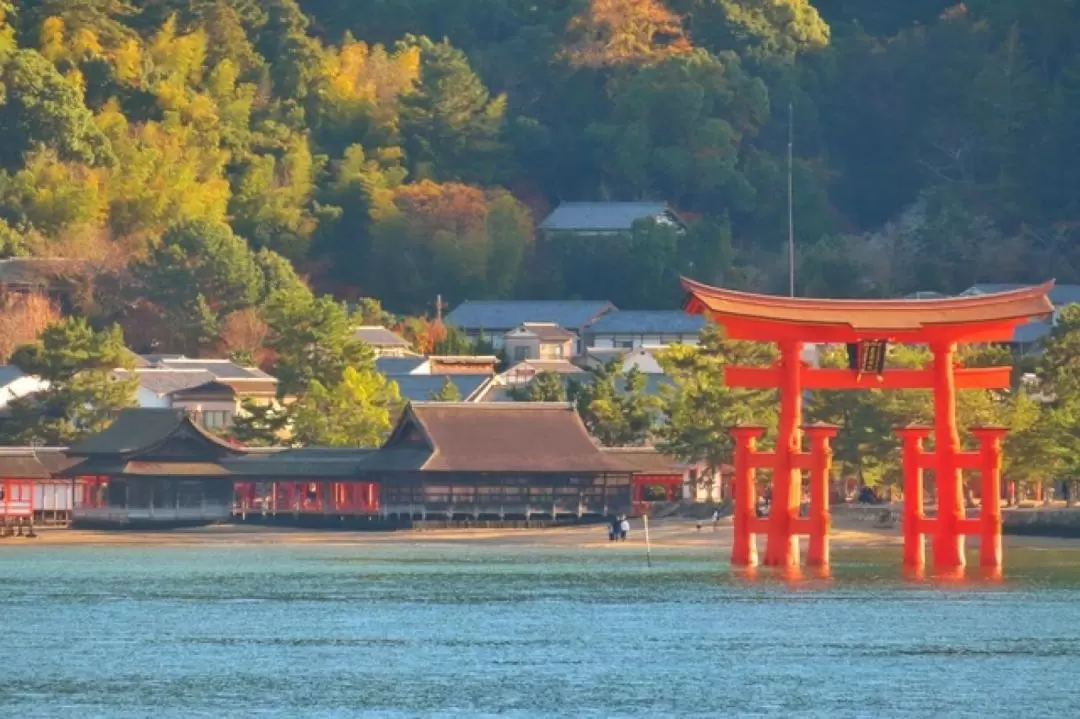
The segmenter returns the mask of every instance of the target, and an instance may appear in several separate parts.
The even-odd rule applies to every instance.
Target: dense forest
[[[273,287],[299,278],[340,298],[376,297],[395,313],[430,313],[434,298],[601,297],[626,307],[671,306],[678,301],[677,274],[768,292],[786,290],[787,152],[793,118],[794,206],[800,295],[889,296],[918,290],[959,291],[977,281],[1080,281],[1080,39],[1080,4],[1074,0],[908,0],[453,0],[0,0],[0,254],[79,258],[93,268],[76,308],[99,325],[118,320],[134,344],[192,351],[231,323],[242,329]],[[630,237],[545,244],[533,228],[559,200],[666,200],[691,224],[684,236],[644,223]]]

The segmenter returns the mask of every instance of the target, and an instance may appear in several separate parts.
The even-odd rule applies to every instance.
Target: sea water
[[[1004,583],[940,584],[900,580],[898,551],[837,551],[833,579],[801,582],[761,575],[756,581],[731,572],[721,557],[656,551],[652,569],[635,552],[453,544],[182,546],[40,546],[0,544],[0,717],[205,717],[620,716],[1023,717],[1080,715],[1075,679],[1080,660],[1080,554],[1074,550],[1011,550]]]

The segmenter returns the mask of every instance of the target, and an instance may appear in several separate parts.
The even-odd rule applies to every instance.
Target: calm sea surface
[[[881,716],[1080,717],[1080,551],[1013,550],[1007,554],[1011,574],[1004,584],[947,587],[899,581],[896,552],[838,552],[833,581],[790,584],[767,578],[752,582],[731,575],[723,562],[687,554],[659,553],[651,571],[633,552],[439,545],[348,546],[66,547],[0,546],[0,717],[95,717],[596,716]]]

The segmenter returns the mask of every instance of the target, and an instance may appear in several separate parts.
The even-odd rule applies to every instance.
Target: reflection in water
[[[1080,648],[1080,552],[1010,550],[1007,580],[979,581],[975,566],[964,583],[903,579],[896,550],[837,550],[830,574],[805,567],[797,573],[760,568],[736,571],[700,555],[654,550],[654,568],[619,552],[396,545],[379,547],[313,546],[138,548],[0,547],[7,657],[0,685],[4,717],[335,717],[359,715],[642,716],[1077,716],[1080,702],[1069,693]]]

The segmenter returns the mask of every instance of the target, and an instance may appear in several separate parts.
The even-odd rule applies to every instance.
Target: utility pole
[[[789,296],[795,297],[795,250],[794,227],[793,196],[793,129],[794,125],[793,102],[789,101],[788,173],[788,250],[789,272]]]
[[[442,313],[446,306],[442,299],[441,294],[437,294],[435,301],[435,308],[436,318],[437,322],[441,323],[442,319]]]

